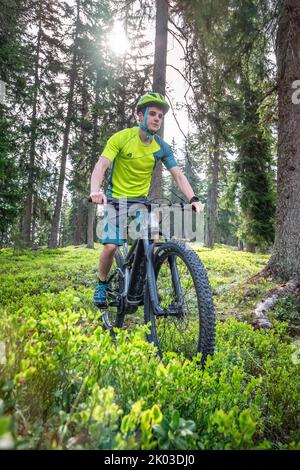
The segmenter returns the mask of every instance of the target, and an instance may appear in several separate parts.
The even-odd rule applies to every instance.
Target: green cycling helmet
[[[153,105],[157,105],[158,107],[163,109],[164,114],[166,114],[170,108],[163,95],[160,94],[155,92],[150,92],[145,94],[139,99],[139,100],[137,104],[137,113],[138,113],[149,106]]]

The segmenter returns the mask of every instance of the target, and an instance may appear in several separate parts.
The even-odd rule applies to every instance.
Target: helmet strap
[[[151,131],[148,127],[148,114],[149,108],[147,107],[144,114],[144,124],[140,123],[139,124],[139,128],[140,128],[146,132],[146,139],[149,140],[150,140],[151,136],[155,134],[155,132]]]

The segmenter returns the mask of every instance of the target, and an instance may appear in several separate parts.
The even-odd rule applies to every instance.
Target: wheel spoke
[[[191,357],[198,352],[199,333],[199,307],[197,294],[191,274],[185,262],[177,255],[172,254],[172,259],[166,259],[161,265],[157,274],[157,283],[160,305],[165,310],[171,309],[176,311],[176,315],[158,316],[154,317],[156,335],[161,351],[174,351],[185,355]],[[171,266],[176,269],[175,275],[171,270]],[[180,292],[181,298],[177,298]]]

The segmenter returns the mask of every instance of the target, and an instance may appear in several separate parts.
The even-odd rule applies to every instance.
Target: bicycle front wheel
[[[160,356],[165,352],[172,351],[183,355],[189,359],[201,352],[202,356],[202,364],[204,364],[207,356],[213,354],[215,337],[215,315],[212,300],[212,294],[205,269],[196,253],[184,243],[176,241],[169,241],[158,248],[154,258],[154,266],[159,303],[164,312],[163,316],[154,313],[148,287],[145,294],[145,322],[151,324],[148,339],[156,345]]]

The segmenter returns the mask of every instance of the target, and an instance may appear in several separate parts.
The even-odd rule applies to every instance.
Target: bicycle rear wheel
[[[201,351],[202,355],[202,364],[204,365],[207,355],[212,355],[214,351],[215,331],[215,315],[212,300],[212,294],[205,269],[196,253],[184,243],[176,241],[169,241],[158,248],[154,258],[154,267],[160,308],[164,310],[165,315],[156,315],[153,310],[148,287],[145,294],[145,323],[151,323],[148,339],[156,345],[160,356],[165,352],[172,351],[183,355],[190,359]]]
[[[113,263],[111,268],[107,277],[108,283],[107,296],[108,306],[100,310],[104,312],[103,313],[102,318],[103,326],[106,330],[110,330],[112,331],[114,327],[121,328],[124,322],[124,317],[125,317],[123,305],[123,300],[121,295],[123,291],[124,287],[124,280],[122,274],[124,260],[118,248],[115,253]]]

